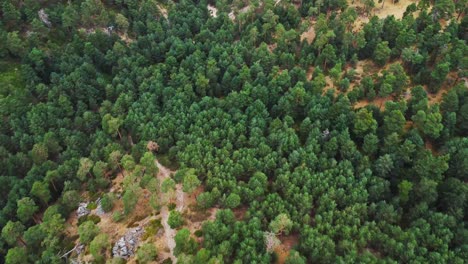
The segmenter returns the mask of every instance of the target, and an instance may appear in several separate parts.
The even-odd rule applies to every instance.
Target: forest
[[[256,264],[265,263],[303,264],[308,263],[468,263],[468,35],[468,0],[77,0],[0,0],[0,264],[110,263]]]

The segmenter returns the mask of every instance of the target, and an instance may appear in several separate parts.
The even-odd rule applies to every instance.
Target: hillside
[[[446,0],[423,1],[401,0],[246,1],[92,0],[64,1],[0,0],[0,229],[0,263],[173,263],[194,264],[239,263],[464,263],[468,261],[468,163],[467,2]]]

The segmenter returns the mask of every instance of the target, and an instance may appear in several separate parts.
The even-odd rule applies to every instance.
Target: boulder
[[[89,214],[90,214],[90,211],[91,210],[87,209],[88,203],[80,203],[78,208],[77,210],[77,214],[78,218],[83,217],[81,216],[85,216]]]
[[[113,257],[117,257],[127,259],[131,256],[133,256],[138,246],[139,240],[144,231],[142,227],[139,227],[128,230],[125,235],[120,238],[114,245],[112,249],[112,253]]]

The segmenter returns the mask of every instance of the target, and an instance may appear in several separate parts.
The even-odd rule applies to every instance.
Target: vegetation
[[[286,235],[294,237],[293,246],[284,263],[463,263],[467,261],[468,237],[467,222],[468,204],[468,92],[466,81],[468,67],[466,0],[420,0],[408,6],[402,17],[390,16],[378,18],[373,11],[393,3],[372,1],[211,1],[121,0],[35,1],[0,0],[0,209],[0,263],[67,263],[62,256],[74,239],[67,237],[65,220],[77,209],[83,193],[95,198],[108,191],[115,176],[122,175],[122,198],[105,193],[100,205],[116,222],[123,221],[138,210],[138,202],[147,199],[156,213],[163,206],[174,207],[180,189],[197,202],[197,210],[219,208],[214,219],[203,223],[200,240],[185,224],[181,214],[175,211],[170,212],[171,227],[177,227],[174,253],[181,263],[271,263],[277,259],[275,249]],[[110,249],[115,240],[98,227],[99,217],[90,216],[79,219],[78,236],[96,262],[122,262],[117,258],[111,259]],[[149,238],[136,253],[139,263],[154,261],[159,252]],[[154,160],[159,158],[178,172],[164,180],[155,179],[161,173]],[[309,41],[301,36],[304,32],[316,33]],[[207,4],[217,9],[216,16],[208,11]]]
[[[183,217],[180,212],[174,210],[170,212],[168,220],[168,223],[171,228],[175,229],[183,225],[184,221]]]
[[[154,245],[155,244],[144,244],[140,246],[136,254],[137,254],[137,258],[139,263],[148,263],[156,259],[157,253],[156,249]]]

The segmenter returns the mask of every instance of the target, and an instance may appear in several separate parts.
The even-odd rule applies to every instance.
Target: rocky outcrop
[[[134,255],[136,250],[138,246],[139,240],[144,231],[142,227],[137,227],[132,229],[131,229],[123,236],[116,242],[112,250],[112,253],[113,257],[117,257],[126,259]]]
[[[78,208],[77,210],[77,214],[78,218],[85,216],[89,214],[90,214],[91,211],[87,208],[88,204],[89,203],[80,203]]]
[[[103,210],[101,202],[101,198],[97,199],[99,200],[96,200],[97,207],[95,213],[97,214],[95,215],[101,216],[107,213]]]
[[[44,9],[40,9],[38,12],[38,15],[40,19],[47,27],[51,27],[52,25],[49,19],[48,14],[46,14]]]

